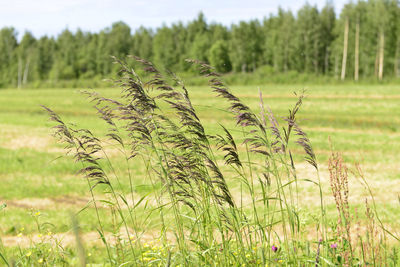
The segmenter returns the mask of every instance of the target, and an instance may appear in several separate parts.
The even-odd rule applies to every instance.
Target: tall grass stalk
[[[225,100],[236,127],[230,130],[222,124],[219,133],[211,134],[205,129],[183,82],[172,73],[163,74],[151,62],[132,56],[136,66],[140,64],[147,77],[144,82],[125,61],[113,58],[120,67],[119,77],[114,83],[122,90],[119,99],[109,99],[94,93],[87,93],[99,115],[109,126],[107,137],[116,143],[126,166],[126,173],[118,173],[113,157],[109,157],[101,139],[85,129],[75,129],[66,125],[58,115],[48,108],[51,119],[56,122],[55,133],[67,146],[76,160],[82,164],[81,172],[85,174],[96,212],[101,236],[106,247],[110,264],[142,266],[153,264],[159,266],[192,265],[227,266],[237,265],[252,266],[281,264],[292,265],[304,265],[312,263],[319,266],[330,258],[328,223],[317,159],[308,136],[301,128],[297,119],[304,97],[304,91],[286,117],[277,118],[268,106],[264,105],[260,90],[260,113],[255,112],[240,99],[231,92],[210,65],[193,60],[187,61],[199,69],[200,74],[208,79],[209,84],[216,96]],[[301,182],[312,182],[317,188],[319,201],[317,233],[314,240],[307,240],[301,222]],[[98,199],[105,195],[94,196],[101,188],[112,201],[107,201],[114,220],[115,236],[120,228],[124,229],[126,237],[118,234],[118,248],[108,242],[99,214]],[[158,221],[157,234],[163,245],[158,256],[148,257],[157,254],[149,251],[143,236],[147,228],[142,224]],[[303,179],[297,175],[295,159],[299,158],[293,153],[295,145],[302,147],[304,159],[316,170],[316,179]],[[144,166],[144,176],[152,187],[152,191],[135,201],[135,165]],[[344,219],[346,236],[351,254],[350,263],[354,257],[348,223],[348,206],[342,198],[338,203],[340,216]],[[336,178],[336,184],[342,185],[341,166],[332,167],[331,177]],[[344,189],[340,187],[332,192],[340,197]],[[142,208],[147,215],[142,218],[138,214]],[[153,200],[156,206],[151,208],[146,204]],[[132,228],[134,232],[135,242],[130,241]],[[158,219],[154,218],[156,211],[160,214]]]

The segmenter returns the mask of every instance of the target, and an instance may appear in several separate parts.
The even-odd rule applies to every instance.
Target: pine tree
[[[17,78],[17,65],[15,64],[16,60],[15,61],[17,44],[16,33],[15,29],[6,27],[0,30],[0,87],[12,84],[16,84]]]

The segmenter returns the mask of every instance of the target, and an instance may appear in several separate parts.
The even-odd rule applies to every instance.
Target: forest
[[[18,33],[12,26],[0,29],[0,87],[42,87],[48,84],[53,87],[62,81],[75,80],[100,81],[117,70],[109,56],[123,57],[129,53],[151,61],[161,68],[180,73],[193,73],[191,66],[184,61],[188,58],[196,59],[211,64],[219,73],[251,73],[257,71],[265,75],[278,74],[287,74],[288,79],[299,74],[307,74],[341,80],[375,79],[379,81],[383,79],[392,80],[400,76],[400,6],[398,0],[369,0],[346,4],[339,14],[335,14],[333,4],[328,2],[320,11],[316,6],[306,4],[295,14],[289,10],[279,9],[276,14],[266,14],[263,20],[244,21],[228,26],[213,22],[208,22],[203,13],[188,23],[179,22],[154,29],[141,27],[134,31],[125,22],[117,22],[97,33],[65,29],[56,37],[42,36],[38,38],[28,31],[19,37]]]

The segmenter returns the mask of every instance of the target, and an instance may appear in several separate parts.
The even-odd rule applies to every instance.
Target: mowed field
[[[0,235],[5,246],[26,246],[40,237],[35,221],[38,217],[41,223],[47,223],[48,228],[68,245],[74,242],[71,226],[71,214],[77,214],[85,242],[90,247],[98,244],[97,224],[93,207],[86,180],[76,174],[79,169],[70,156],[64,156],[63,145],[57,143],[51,135],[53,125],[40,105],[48,106],[58,113],[66,122],[74,123],[79,127],[91,129],[96,134],[103,137],[107,131],[107,125],[98,118],[90,102],[75,89],[55,89],[27,90],[5,89],[0,91],[0,205],[5,202],[8,206],[0,212]],[[345,85],[325,86],[279,85],[264,85],[259,87],[263,94],[264,103],[269,106],[277,117],[285,117],[298,99],[292,92],[300,92],[305,89],[306,97],[297,118],[299,123],[308,135],[316,153],[329,212],[335,215],[335,206],[330,193],[327,163],[332,148],[336,151],[342,153],[350,169],[358,162],[361,166],[374,195],[381,218],[395,234],[399,234],[400,192],[400,85]],[[230,113],[222,111],[228,104],[216,97],[209,87],[188,87],[193,104],[208,133],[216,133],[220,131],[219,123],[234,131],[236,127]],[[350,174],[349,180],[350,194],[350,206],[353,211],[363,206],[368,193],[355,175]],[[257,113],[259,112],[258,86],[233,86],[231,90]],[[134,172],[134,193],[138,198],[149,194],[150,187],[144,176],[144,166],[136,165],[131,167]],[[315,179],[315,172],[301,158],[302,148],[294,146],[296,165],[301,178]],[[302,202],[311,209],[307,211],[311,214],[313,205],[317,205],[319,196],[315,187],[301,188],[306,193]],[[100,210],[107,231],[112,232],[112,218],[106,208]],[[125,168],[124,158],[111,148],[109,156],[121,169]],[[101,95],[118,98],[121,89],[96,89]],[[157,229],[157,221],[145,226],[149,229]],[[144,208],[141,212],[145,215],[149,211]],[[362,218],[365,214],[354,214]],[[97,194],[103,194],[99,188]]]

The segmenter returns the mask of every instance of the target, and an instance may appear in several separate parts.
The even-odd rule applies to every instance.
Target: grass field
[[[44,105],[53,109],[67,122],[72,122],[80,127],[93,129],[96,134],[102,136],[106,135],[107,124],[97,119],[95,111],[84,97],[76,90],[55,88],[44,90],[0,90],[0,203],[6,203],[7,207],[0,212],[0,235],[5,247],[25,247],[41,238],[43,233],[37,226],[36,221],[49,223],[46,227],[51,235],[61,239],[67,246],[75,244],[71,227],[71,213],[79,213],[78,217],[84,242],[92,258],[88,258],[88,262],[101,261],[101,255],[95,259],[94,255],[102,253],[94,248],[100,245],[93,205],[89,204],[90,196],[86,181],[75,174],[79,168],[70,157],[64,155],[63,145],[57,143],[51,135],[52,123],[48,121],[48,116],[39,105]],[[306,98],[297,118],[304,131],[308,134],[320,164],[322,184],[326,199],[329,214],[334,214],[336,208],[330,192],[327,165],[332,146],[334,150],[342,153],[351,170],[353,164],[360,163],[368,183],[372,190],[381,218],[395,234],[400,235],[399,219],[400,209],[399,195],[400,165],[399,159],[400,143],[400,86],[395,85],[331,86],[265,85],[259,87],[263,95],[264,103],[269,106],[277,117],[285,116],[298,98],[292,92],[306,89]],[[234,132],[236,128],[230,114],[221,110],[227,105],[207,87],[189,87],[189,91],[193,103],[208,133],[216,133],[220,130],[219,122]],[[350,175],[349,181],[351,210],[361,209],[368,194],[356,176]],[[232,91],[255,111],[259,113],[258,87],[252,86],[233,87]],[[144,165],[130,166],[134,171],[134,193],[137,198],[148,195],[152,188],[144,176]],[[318,194],[315,188],[305,186],[299,190],[305,194],[301,201],[311,209],[305,212],[312,218],[313,209],[318,203]],[[301,178],[314,179],[315,174],[301,158],[302,149],[294,147],[296,166]],[[113,219],[106,208],[100,210],[106,232],[113,232]],[[122,173],[126,165],[110,144],[110,157],[114,159]],[[159,226],[156,218],[142,227],[147,229],[148,240],[152,240],[152,234]],[[95,89],[104,96],[118,98],[120,89]],[[139,218],[147,216],[148,210],[144,207],[137,212]],[[128,188],[128,181],[122,181],[122,188]],[[362,219],[366,216],[361,213],[357,215]],[[312,219],[305,224],[312,225]]]

